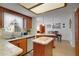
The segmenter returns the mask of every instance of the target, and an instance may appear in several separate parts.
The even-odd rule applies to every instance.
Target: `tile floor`
[[[61,42],[56,41],[55,44],[56,47],[54,48],[52,54],[53,52],[53,56],[75,56],[75,51],[73,47],[71,47],[70,43],[68,41],[64,40]],[[32,56],[33,51],[31,52],[30,53],[25,55],[26,56]]]

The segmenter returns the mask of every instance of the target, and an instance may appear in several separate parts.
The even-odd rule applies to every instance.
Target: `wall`
[[[63,40],[67,40],[70,38],[67,36],[71,36],[69,34],[70,32],[68,28],[69,28],[69,24],[68,26],[69,21],[67,21],[67,18],[69,20],[69,17],[68,16],[64,17],[63,16],[59,16],[58,11],[56,16],[55,14],[50,15],[46,15],[37,17],[37,26],[40,26],[38,25],[44,22],[45,26],[45,30],[46,28],[45,33],[47,33],[49,31],[59,31],[62,35]],[[50,28],[50,29],[46,27],[47,24],[51,24],[51,25],[56,23],[61,23],[61,29],[56,29]],[[62,28],[62,24],[65,23],[65,28]],[[44,18],[43,19],[43,17],[44,17]],[[64,21],[64,19],[65,19],[65,20]],[[66,39],[64,39],[64,38],[65,38]]]
[[[37,22],[36,26],[37,26],[41,23],[44,23],[45,25],[49,23],[52,24],[60,22],[61,24],[65,23],[66,27],[65,25],[65,28],[57,29],[50,29],[46,28],[46,33],[48,29],[49,30],[53,30],[51,31],[56,30],[58,30],[62,35],[62,39],[64,40],[68,40],[73,47],[74,47],[75,37],[74,32],[75,34],[74,26],[75,28],[74,20],[74,16],[73,16],[75,12],[76,8],[79,8],[79,4],[71,4],[73,3],[69,4],[68,3],[67,7],[66,7],[59,9],[49,12],[38,15],[35,19],[36,19],[36,24]],[[70,18],[72,22],[72,26],[73,27],[69,28],[69,22]],[[35,25],[34,24],[34,26],[35,26]]]
[[[36,28],[37,24],[36,17],[33,17],[32,20],[32,31],[31,31],[34,36],[36,33]]]
[[[75,14],[72,14],[71,19],[72,22],[71,33],[72,36],[71,37],[70,42],[73,47],[75,47]]]

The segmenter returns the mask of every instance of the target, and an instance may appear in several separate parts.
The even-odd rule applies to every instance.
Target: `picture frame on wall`
[[[61,23],[54,23],[56,24],[52,24],[52,29],[61,29]]]
[[[51,24],[47,24],[47,28],[51,28]]]
[[[65,23],[61,24],[63,25],[63,28],[65,28]]]
[[[47,24],[47,26],[46,24],[47,28],[51,29],[49,28],[56,29],[61,29],[61,23],[56,23],[52,24]]]

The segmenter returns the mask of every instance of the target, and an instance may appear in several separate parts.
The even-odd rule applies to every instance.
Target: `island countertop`
[[[39,37],[41,38],[37,38],[33,40],[33,42],[45,45],[49,43],[53,40],[55,39],[48,37]]]
[[[20,48],[10,43],[6,40],[2,39],[2,41],[0,38],[0,56],[15,56],[20,54],[20,52],[21,54],[23,50]]]
[[[49,34],[45,33],[47,34],[43,33],[44,34],[40,33],[35,34],[38,35],[51,35],[56,36],[56,34]]]

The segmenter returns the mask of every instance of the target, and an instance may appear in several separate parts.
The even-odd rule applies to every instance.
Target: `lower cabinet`
[[[19,48],[23,49],[23,52],[19,55],[23,55],[27,53],[27,42],[26,38],[22,38],[24,39],[21,39],[10,41],[10,43],[14,44],[14,45],[19,47]]]
[[[52,48],[53,50],[52,45],[52,40],[51,42],[45,45],[33,42],[33,56],[52,56],[53,55],[52,52],[53,54]]]

